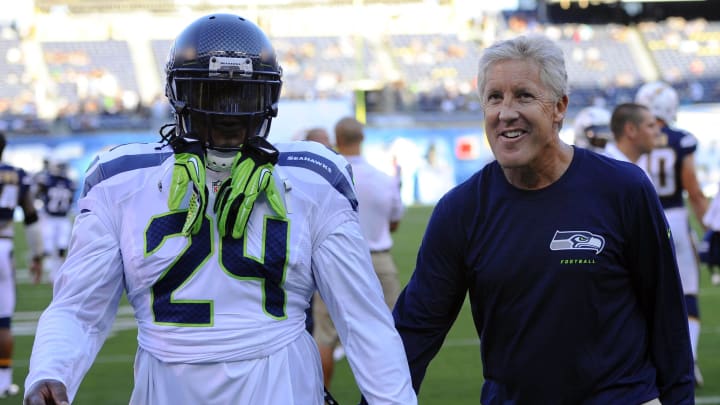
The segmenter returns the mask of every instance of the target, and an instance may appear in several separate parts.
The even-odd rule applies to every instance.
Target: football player
[[[575,117],[573,126],[575,135],[574,144],[577,146],[593,150],[602,153],[608,143],[613,140],[613,135],[609,126],[611,117],[611,113],[605,108],[597,106],[588,106],[579,111]]]
[[[715,286],[720,285],[720,193],[713,198],[705,215],[702,220],[703,224],[707,230],[702,240],[698,249],[699,260],[706,265],[710,272],[711,276],[711,284]]]
[[[24,221],[28,246],[32,256],[29,269],[34,281],[38,282],[42,272],[42,256],[43,252],[41,231],[31,191],[32,177],[22,169],[0,162],[0,399],[19,394],[19,386],[13,383],[12,372],[12,358],[14,341],[11,329],[11,321],[16,302],[13,254],[14,226],[13,219],[16,208],[20,207],[24,214]],[[0,158],[7,142],[4,134],[0,132]]]
[[[694,243],[695,237],[689,221],[689,213],[685,204],[684,194],[686,191],[689,204],[696,218],[701,221],[708,207],[708,201],[703,193],[696,175],[694,155],[698,144],[697,140],[691,133],[674,127],[680,99],[675,89],[665,82],[651,82],[642,85],[636,94],[635,101],[648,107],[656,118],[661,128],[661,135],[652,151],[639,160],[638,164],[645,167],[650,174],[666,215],[672,234],[689,317],[688,321],[693,355],[696,362],[695,371],[696,384],[702,387],[703,379],[697,364],[697,350],[700,333],[700,319],[698,299],[699,285],[699,269],[697,252]]]
[[[255,24],[237,15],[213,14],[199,18],[184,29],[175,40],[166,65],[166,94],[175,112],[175,123],[160,130],[164,140],[155,144],[127,144],[100,155],[87,170],[66,261],[57,273],[53,299],[39,321],[26,382],[25,402],[29,405],[59,403],[73,398],[111,328],[124,289],[138,323],[138,346],[130,404],[323,404],[322,374],[317,347],[305,327],[305,311],[316,288],[324,299],[345,346],[361,392],[377,404],[417,404],[400,336],[395,329],[358,222],[357,201],[347,161],[318,142],[294,142],[272,145],[266,138],[278,109],[282,72],[269,39]]]
[[[45,265],[49,273],[50,282],[54,281],[56,271],[65,259],[72,224],[71,211],[73,206],[76,189],[76,184],[69,176],[67,163],[63,161],[48,162],[48,168],[37,175],[37,191],[36,198],[42,202],[42,224],[45,252]]]

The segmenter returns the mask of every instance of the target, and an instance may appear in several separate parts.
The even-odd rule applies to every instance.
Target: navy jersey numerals
[[[220,266],[229,277],[239,281],[248,280],[259,281],[263,294],[262,308],[265,314],[274,319],[284,319],[288,316],[285,311],[286,293],[283,287],[287,265],[288,225],[286,220],[266,216],[264,224],[262,242],[262,257],[256,258],[249,255],[246,249],[245,237],[238,239],[226,238],[220,239],[218,247],[219,253],[218,258]],[[213,302],[212,291],[208,291],[206,296],[190,300],[173,298],[174,293],[186,285],[211,257],[214,249],[214,240],[210,219],[205,217],[199,233],[187,238],[188,243],[178,257],[162,274],[151,288],[152,309],[156,323],[169,324],[177,326],[212,326]],[[152,218],[145,232],[145,255],[149,256],[159,249],[167,239],[182,236],[181,231],[186,218],[186,212],[175,212],[169,214]]]
[[[676,184],[677,184],[675,166],[677,159],[677,155],[674,149],[670,148],[656,148],[649,153],[648,162],[648,171],[651,175],[656,189],[657,194],[661,197],[669,197],[678,192]]]

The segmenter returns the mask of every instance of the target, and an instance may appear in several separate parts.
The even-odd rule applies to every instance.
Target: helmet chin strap
[[[229,172],[231,169],[233,160],[240,149],[241,145],[230,148],[218,148],[214,147],[214,143],[212,137],[212,125],[213,117],[209,114],[203,114],[204,116],[206,132],[205,146],[206,152],[206,167],[211,170],[217,172]],[[185,127],[190,127],[191,125],[189,114],[188,113],[183,121],[189,124]],[[195,136],[199,138],[199,134]]]
[[[264,119],[263,120],[258,131],[257,130],[257,135],[262,137],[265,138],[268,136],[271,124],[271,116],[270,118],[269,116]]]
[[[242,144],[234,147],[215,147],[213,140],[213,123],[214,117],[210,114],[203,114],[205,119],[205,128],[208,129],[205,141],[206,145],[206,165],[208,169],[218,172],[223,172],[230,171],[235,157],[242,147]],[[271,119],[267,116],[262,122],[259,127],[254,127],[250,125],[246,125],[246,133],[254,133],[250,136],[257,136],[266,137],[270,128]],[[182,118],[180,121],[185,135],[192,138],[200,139],[199,134],[195,132],[192,127],[188,111],[184,110],[181,114]]]

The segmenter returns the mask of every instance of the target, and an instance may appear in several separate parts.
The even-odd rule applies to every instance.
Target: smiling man
[[[667,223],[650,179],[637,166],[563,143],[558,135],[569,105],[566,71],[562,52],[552,41],[540,35],[501,41],[486,49],[479,63],[478,88],[483,108],[486,136],[496,159],[447,194],[436,205],[422,242],[412,277],[394,308],[395,321],[404,343],[415,387],[418,392],[429,363],[439,351],[468,294],[481,349],[484,380],[481,404],[689,404],[694,402],[691,353],[682,291]]]

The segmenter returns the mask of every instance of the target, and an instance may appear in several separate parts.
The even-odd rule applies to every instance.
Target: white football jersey
[[[98,157],[88,170],[67,260],[58,273],[53,301],[40,319],[26,387],[43,377],[63,380],[73,396],[111,328],[123,289],[132,305],[138,325],[138,342],[143,351],[166,363],[220,363],[266,358],[305,334],[305,311],[316,288],[325,299],[354,369],[359,387],[372,403],[415,403],[405,355],[371,263],[369,252],[358,225],[357,202],[346,159],[323,146],[309,142],[295,142],[276,145],[281,153],[273,175],[287,207],[287,219],[277,216],[262,195],[256,202],[243,238],[219,237],[213,205],[219,178],[208,170],[208,185],[211,191],[206,216],[198,233],[188,238],[181,232],[187,212],[167,209],[175,158],[170,146],[159,144],[131,144],[118,147]],[[302,369],[304,364],[289,365]]]

